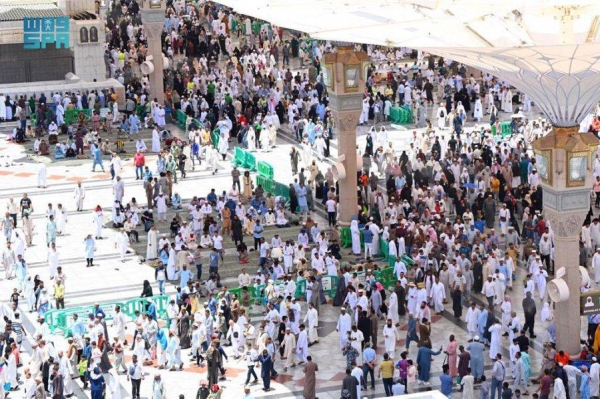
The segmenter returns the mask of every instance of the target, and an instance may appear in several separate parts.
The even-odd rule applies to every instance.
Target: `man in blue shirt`
[[[217,200],[217,195],[216,197],[215,189],[211,189],[211,191],[207,196],[207,201],[208,201],[212,204],[216,204]],[[235,209],[235,205],[234,203],[234,207]]]
[[[365,348],[363,352],[363,377],[365,385],[365,390],[368,383],[368,374],[372,375],[371,376],[371,389],[374,390],[375,388],[374,368],[375,364],[376,354],[375,350],[371,348],[369,342],[365,343]]]
[[[193,277],[193,275],[190,270],[187,269],[187,265],[183,264],[182,269],[178,273],[180,279],[180,283],[179,285],[182,289],[187,286],[189,280],[190,281]]]
[[[73,314],[73,324],[71,327],[71,332],[73,336],[73,337],[77,337],[82,338],[85,334],[85,326],[83,322],[79,320],[77,313]]]
[[[209,294],[210,298],[208,302],[208,307],[211,313],[211,315],[216,315],[216,310],[217,302],[215,298],[214,297],[214,293],[211,293]]]
[[[449,374],[449,365],[445,364],[443,366],[443,374],[440,375],[441,388],[440,391],[449,398],[451,399],[452,398],[453,388],[453,379]]]
[[[260,239],[262,238],[262,234],[265,228],[261,225],[260,220],[256,220],[256,224],[253,229],[254,246],[254,250],[257,251],[259,247],[260,243]]]
[[[212,248],[211,252],[209,255],[209,275],[216,274],[218,273],[218,269],[220,258],[219,254],[216,248]]]
[[[365,248],[365,258],[368,258],[374,256],[374,252],[372,246],[373,238],[373,234],[369,228],[365,227],[363,231],[364,242]]]
[[[102,168],[103,173],[105,170],[103,164],[102,155],[101,151],[99,147],[100,146],[94,146],[96,147],[92,150],[93,156],[93,160],[92,171],[95,172],[95,168],[97,164],[98,165]]]
[[[262,203],[258,196],[256,196],[250,200],[250,203],[251,207],[258,211],[259,210]]]
[[[101,315],[104,320],[106,317],[105,313],[100,307],[99,303],[95,303],[94,306],[94,314],[97,318],[98,315]]]

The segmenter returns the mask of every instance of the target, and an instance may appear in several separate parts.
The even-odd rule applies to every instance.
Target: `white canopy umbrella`
[[[282,27],[302,31],[317,39],[416,48],[464,63],[499,77],[527,93],[537,103],[556,126],[570,126],[584,118],[597,101],[600,84],[600,0],[594,0],[381,0],[218,0],[238,12],[265,20]]]
[[[233,8],[236,12],[266,20],[282,27],[302,31],[317,39],[417,48],[438,47],[494,47],[499,48],[541,45],[576,44],[596,41],[599,36],[600,3],[596,0],[488,0],[370,0],[221,0],[218,2]]]

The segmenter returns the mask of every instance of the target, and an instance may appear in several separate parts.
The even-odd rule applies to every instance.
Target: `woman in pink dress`
[[[450,335],[449,339],[450,341],[446,348],[445,353],[447,356],[447,362],[449,366],[449,374],[452,378],[458,374],[457,365],[457,342],[454,335]]]

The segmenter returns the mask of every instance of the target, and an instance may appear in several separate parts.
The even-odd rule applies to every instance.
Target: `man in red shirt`
[[[143,179],[144,173],[143,175],[143,171],[145,164],[145,158],[143,154],[139,149],[136,154],[134,156],[134,163],[136,170],[136,180]]]

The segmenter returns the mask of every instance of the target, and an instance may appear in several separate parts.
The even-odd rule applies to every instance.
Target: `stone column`
[[[350,110],[346,111],[332,111],[334,117],[337,124],[336,132],[338,140],[338,154],[346,156],[343,163],[346,173],[346,178],[339,183],[339,216],[340,224],[345,226],[349,225],[353,216],[357,214],[357,181],[356,177],[357,173],[357,157],[356,146],[357,142],[356,129],[360,114],[360,110]]]
[[[159,104],[164,104],[164,93],[163,56],[161,38],[164,26],[164,9],[142,9],[142,20],[145,33],[147,37],[148,47],[148,54],[153,56],[152,62],[154,66],[154,72],[149,75],[150,87],[150,100],[156,98]]]
[[[567,283],[570,295],[568,300],[555,304],[554,314],[556,325],[556,342],[560,344],[557,347],[573,356],[580,352],[581,317],[580,312],[580,276],[578,260],[579,246],[579,234],[589,208],[589,194],[587,190],[579,191],[557,192],[544,187],[544,217],[550,221],[554,235],[555,252],[554,257],[555,271],[564,266],[566,274],[561,278]],[[575,210],[565,211],[573,208],[579,208]]]

